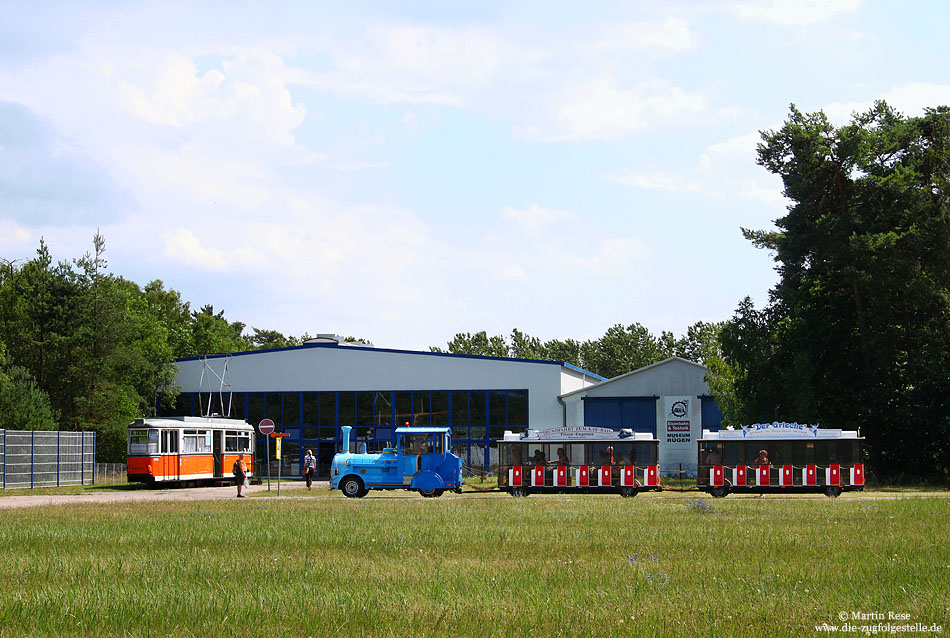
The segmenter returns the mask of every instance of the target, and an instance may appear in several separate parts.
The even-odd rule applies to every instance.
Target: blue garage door
[[[600,398],[584,397],[584,425],[588,427],[602,427],[617,430],[624,428],[629,428],[639,432],[649,432],[656,436],[656,397],[622,397]]]
[[[710,396],[700,396],[702,416],[702,428],[712,431],[716,431],[720,430],[723,415],[719,407],[715,402],[714,398]]]

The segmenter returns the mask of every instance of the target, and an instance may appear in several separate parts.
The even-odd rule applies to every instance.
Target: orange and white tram
[[[640,491],[657,491],[661,490],[658,460],[658,440],[650,433],[640,433],[625,429],[618,431],[606,428],[576,427],[564,427],[545,430],[530,430],[520,434],[507,431],[498,444],[499,461],[498,472],[498,488],[517,497],[535,493],[618,493],[624,497],[636,496]]]
[[[217,417],[186,417],[139,418],[129,425],[127,469],[128,481],[155,484],[218,482],[232,479],[232,468],[240,453],[244,453],[249,475],[253,475],[253,465],[255,434],[254,427],[242,420]]]
[[[702,438],[698,442],[698,461],[697,488],[716,497],[724,497],[730,492],[773,493],[804,492],[822,492],[832,498],[847,490],[863,490],[865,483],[862,445],[863,439],[858,431],[820,428],[816,425],[773,422],[717,431],[703,430]]]

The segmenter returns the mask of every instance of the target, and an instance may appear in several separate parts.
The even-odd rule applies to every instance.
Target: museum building
[[[174,409],[159,412],[164,416],[228,415],[255,424],[269,417],[286,436],[282,441],[281,474],[297,477],[305,450],[312,449],[319,462],[318,474],[325,475],[341,441],[341,425],[353,426],[357,448],[376,452],[391,443],[395,426],[428,425],[452,427],[453,447],[469,471],[489,471],[497,464],[497,442],[505,432],[578,425],[633,429],[660,435],[662,469],[664,449],[671,451],[666,461],[688,466],[675,468],[695,472],[695,440],[702,428],[717,429],[721,418],[704,382],[705,367],[676,357],[609,380],[564,362],[375,348],[364,343],[348,343],[335,336],[323,335],[300,346],[180,359],[175,383],[182,389]],[[258,437],[256,461],[261,468],[266,448],[264,437]],[[693,446],[691,466],[683,449]],[[673,441],[667,442],[669,427],[675,428]],[[675,410],[680,417],[666,419],[668,411]]]

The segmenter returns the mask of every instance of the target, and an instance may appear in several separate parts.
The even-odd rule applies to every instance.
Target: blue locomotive
[[[450,428],[441,427],[396,427],[396,448],[384,448],[382,453],[349,453],[351,426],[345,426],[341,428],[343,439],[342,452],[335,455],[330,468],[330,489],[340,489],[346,497],[357,498],[365,496],[370,489],[405,489],[418,491],[423,497],[439,497],[446,490],[461,491],[462,471],[462,459],[452,453]]]

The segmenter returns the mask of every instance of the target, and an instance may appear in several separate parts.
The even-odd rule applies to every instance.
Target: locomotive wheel
[[[419,489],[419,493],[424,497],[429,498],[435,498],[439,497],[443,494],[444,490],[440,489],[424,490]]]
[[[840,486],[826,486],[825,491],[825,495],[831,498],[836,498],[841,494],[842,490]]]
[[[511,490],[511,496],[518,498],[522,498],[528,496],[528,492],[526,488],[522,487],[516,487]]]
[[[620,493],[621,497],[628,498],[635,497],[638,493],[636,489],[630,486],[626,486],[621,488]]]
[[[352,477],[344,480],[340,488],[344,495],[349,498],[361,498],[367,493],[360,480],[354,477]]]

